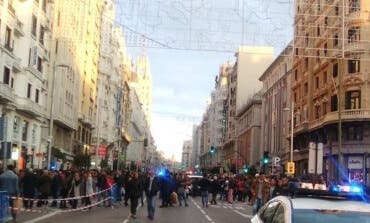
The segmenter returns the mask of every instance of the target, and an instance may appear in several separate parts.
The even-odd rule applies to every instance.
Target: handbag
[[[23,208],[23,199],[21,197],[17,197],[14,202],[13,208],[16,212],[20,212]]]

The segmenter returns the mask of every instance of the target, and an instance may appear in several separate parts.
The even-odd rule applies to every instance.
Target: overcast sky
[[[292,11],[293,0],[137,0],[116,0],[116,24],[124,29],[129,52],[133,57],[143,53],[149,56],[153,79],[152,132],[159,150],[163,150],[168,158],[173,156],[180,162],[183,141],[192,138],[192,126],[199,123],[205,110],[207,100],[214,85],[214,80],[219,71],[220,65],[228,60],[235,61],[234,55],[239,45],[254,45],[275,46],[275,52],[280,52],[291,39]]]

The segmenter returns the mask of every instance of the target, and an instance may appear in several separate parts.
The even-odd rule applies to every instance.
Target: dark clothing
[[[26,172],[23,178],[22,179],[21,184],[23,192],[23,197],[26,198],[32,199],[35,198],[35,195],[38,182],[38,178],[37,177],[34,173],[30,172]],[[24,199],[23,202],[25,208],[32,208],[33,204],[33,202],[32,200]]]
[[[209,190],[210,182],[207,178],[202,178],[199,182],[200,190],[203,191],[207,191]]]
[[[150,179],[148,176],[145,181],[145,186],[144,184],[145,192],[147,197],[154,196],[158,193],[160,186],[158,178],[156,177],[153,178],[152,183],[150,190],[149,191],[150,183]]]
[[[134,179],[134,178],[130,180],[127,185],[127,188],[129,192],[130,204],[130,210],[132,215],[136,215],[136,211],[138,204],[138,200],[140,196],[141,192],[140,187],[140,183],[138,179]]]

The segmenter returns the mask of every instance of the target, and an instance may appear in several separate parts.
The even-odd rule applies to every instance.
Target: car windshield
[[[370,212],[355,212],[351,211],[333,210],[325,210],[305,209],[297,209],[293,211],[293,222],[298,223],[313,223],[311,222],[320,223],[327,223],[331,222],[340,223],[353,223],[355,218],[356,223],[357,222],[366,223],[370,223]]]

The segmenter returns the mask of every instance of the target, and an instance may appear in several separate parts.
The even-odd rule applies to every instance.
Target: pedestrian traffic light
[[[263,164],[268,164],[269,162],[269,152],[268,151],[264,151],[263,160]]]

